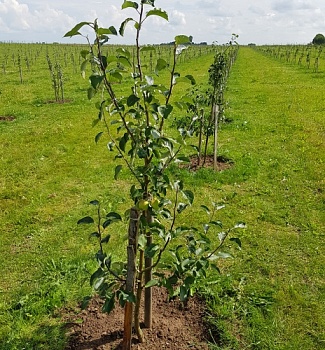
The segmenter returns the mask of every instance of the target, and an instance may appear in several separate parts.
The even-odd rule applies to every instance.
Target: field
[[[173,167],[173,175],[184,177],[186,186],[195,192],[196,200],[190,211],[180,218],[185,222],[198,223],[203,221],[200,203],[208,206],[213,202],[225,204],[225,208],[217,214],[226,227],[243,220],[248,228],[241,233],[242,249],[233,252],[234,258],[220,264],[221,274],[213,272],[200,284],[199,293],[206,297],[209,307],[207,318],[214,337],[211,341],[211,349],[319,350],[325,348],[325,273],[324,269],[325,197],[325,123],[324,119],[325,71],[324,58],[320,56],[317,72],[303,64],[299,65],[282,57],[273,57],[253,48],[241,47],[230,75],[225,96],[227,123],[221,125],[219,140],[221,154],[233,161],[232,168],[217,173],[210,169],[201,169],[197,173]],[[100,198],[111,211],[130,207],[127,172],[114,181],[114,158],[107,150],[105,142],[95,143],[94,138],[100,129],[91,125],[97,114],[93,101],[87,99],[88,81],[81,78],[78,67],[80,46],[1,44],[0,101],[0,223],[1,240],[0,249],[0,350],[29,349],[64,349],[66,340],[60,317],[63,309],[73,309],[90,292],[89,277],[96,267],[92,257],[96,249],[85,229],[76,225],[78,220],[89,213],[88,201]],[[182,74],[192,74],[200,85],[207,84],[209,67],[213,61],[213,50],[198,47],[182,59],[178,69]],[[56,102],[46,55],[54,62],[59,62],[64,82],[63,102]],[[113,240],[116,256],[124,252],[126,225],[120,225]],[[183,86],[175,95],[185,94],[187,86]],[[168,48],[162,52],[168,60]],[[187,154],[194,153],[190,147]]]

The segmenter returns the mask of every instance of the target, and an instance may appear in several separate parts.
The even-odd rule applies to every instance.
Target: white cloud
[[[75,24],[75,20],[73,18],[59,10],[56,10],[46,5],[45,9],[37,10],[32,14],[33,19],[35,20],[32,25],[33,29],[38,32],[41,32],[45,30],[51,31],[57,33],[61,35],[65,29],[69,29],[71,27]]]
[[[176,26],[185,25],[186,23],[186,18],[185,14],[179,11],[175,10],[173,10],[169,16],[169,23],[172,25]]]
[[[54,33],[62,37],[62,35],[66,29],[72,27],[75,22],[75,19],[59,10],[52,8],[47,5],[43,6],[37,10],[31,11],[28,5],[23,3],[20,3],[16,0],[5,0],[0,3],[0,14],[1,18],[0,25],[0,30],[8,34],[7,35],[18,33],[19,34],[19,41],[23,41],[27,38],[35,38],[32,41],[42,40],[42,38],[45,32],[48,36]]]
[[[21,4],[15,0],[4,0],[4,3],[0,2],[0,14],[2,18],[2,28],[10,32],[15,31],[25,30],[30,28],[30,15],[28,7],[26,4]]]
[[[178,34],[192,35],[195,42],[210,41],[224,42],[228,41],[232,32],[240,34],[239,43],[255,42],[259,44],[266,43],[305,43],[310,42],[317,32],[325,32],[325,0],[319,0],[212,0],[156,0],[156,7],[166,10],[169,15],[169,23],[154,15],[145,23],[141,37],[142,43],[155,43],[171,41]],[[73,42],[83,38],[62,39],[63,34],[80,21],[92,21],[97,17],[101,26],[108,27],[112,25],[118,29],[122,21],[127,17],[133,17],[137,13],[132,9],[121,11],[122,0],[96,0],[88,2],[77,0],[0,0],[0,41],[6,40],[17,41],[54,41]],[[112,42],[134,43],[135,28],[130,23],[126,30],[124,39],[118,38],[112,38]]]

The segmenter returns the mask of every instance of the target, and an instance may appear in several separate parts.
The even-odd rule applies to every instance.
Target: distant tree
[[[320,45],[325,44],[325,38],[323,34],[317,34],[314,38],[312,42],[315,45]]]
[[[193,36],[190,35],[189,37],[190,43],[193,43]]]

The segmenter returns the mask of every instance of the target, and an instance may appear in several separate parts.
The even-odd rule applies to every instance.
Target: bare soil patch
[[[63,99],[65,100],[59,99],[61,100],[48,100],[44,103],[49,104],[63,104],[70,103],[74,100],[70,99]]]
[[[8,121],[6,122],[14,121],[16,118],[13,116],[0,116],[0,121]]]
[[[175,300],[167,301],[167,292],[161,288],[153,288],[153,325],[152,329],[143,329],[145,337],[145,343],[140,344],[134,335],[132,348],[142,350],[166,349],[175,350],[195,349],[200,350],[208,350],[208,333],[206,325],[204,321],[205,311],[205,307],[204,302],[197,297],[192,298],[186,306]],[[119,307],[115,308],[110,314],[105,314],[101,312],[103,301],[95,297],[86,310],[82,310],[79,314],[70,315],[67,325],[70,340],[66,350],[97,350],[120,349],[123,337],[123,309]]]
[[[204,160],[203,155],[199,160],[199,156],[194,155],[190,157],[190,164],[182,165],[183,168],[187,168],[191,171],[196,171],[202,168],[214,168],[214,156],[212,155],[207,155]],[[218,156],[217,159],[217,171],[222,171],[231,168],[233,165],[233,161],[224,156]]]

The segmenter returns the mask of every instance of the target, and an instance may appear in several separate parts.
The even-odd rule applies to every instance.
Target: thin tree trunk
[[[200,166],[202,147],[202,137],[204,121],[204,109],[201,109],[200,127],[199,135],[198,148],[198,166]]]

